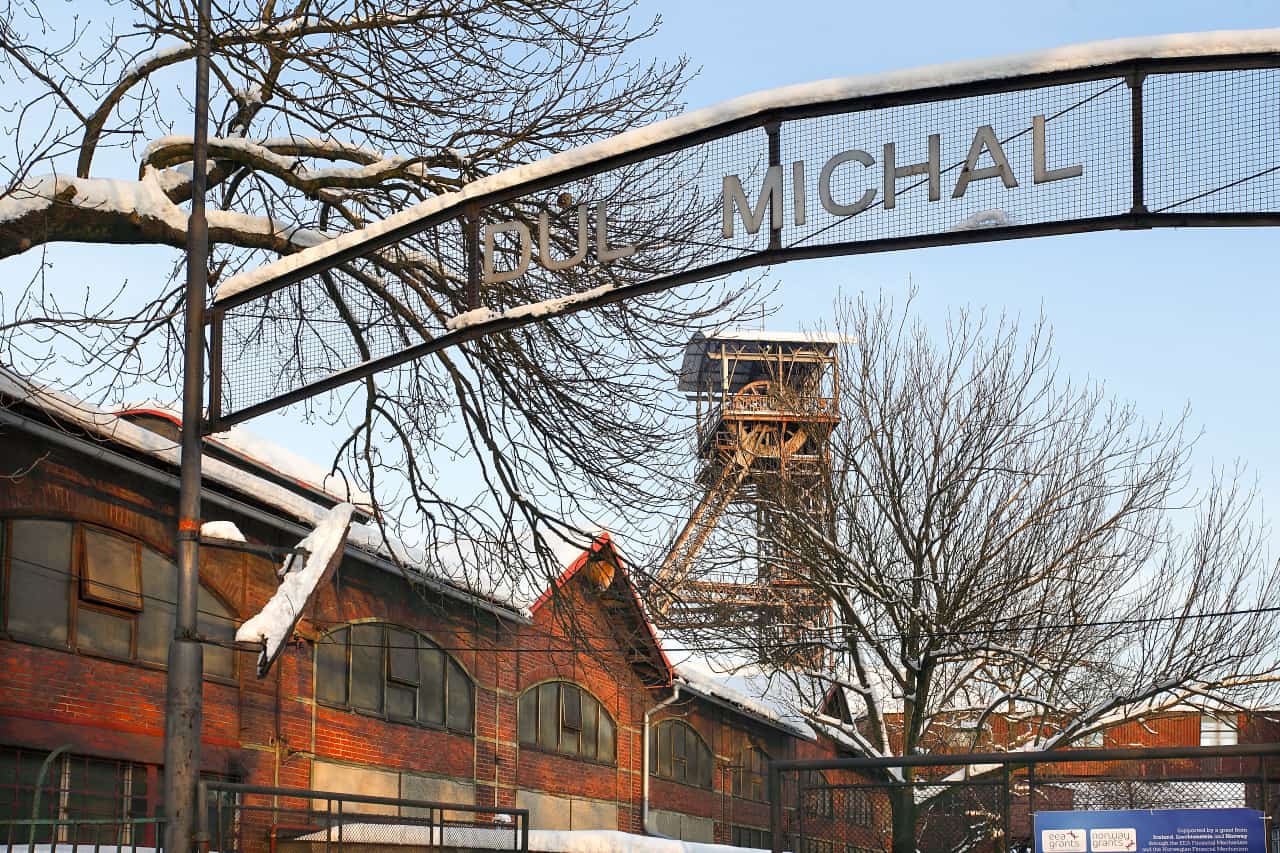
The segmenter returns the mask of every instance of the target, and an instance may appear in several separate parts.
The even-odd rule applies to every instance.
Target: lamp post
[[[201,465],[204,394],[204,331],[208,260],[208,233],[205,212],[210,46],[210,0],[199,0],[197,7],[197,40],[192,192],[188,225],[181,444],[181,473],[176,537],[178,574],[175,631],[169,648],[165,722],[164,804],[166,821],[164,848],[169,853],[190,853],[193,846],[200,761],[200,736],[202,717],[203,650],[197,632],[199,543],[201,507]]]

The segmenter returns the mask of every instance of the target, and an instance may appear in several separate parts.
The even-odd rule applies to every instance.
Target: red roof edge
[[[631,579],[622,556],[608,531],[604,530],[597,535],[590,546],[582,551],[579,555],[539,597],[528,609],[532,615],[548,601],[585,566],[593,555],[607,548],[611,552],[630,593],[638,616],[659,655],[666,673],[667,681],[665,686],[670,686],[674,677],[674,668],[664,650],[651,621],[649,620],[636,588]]]

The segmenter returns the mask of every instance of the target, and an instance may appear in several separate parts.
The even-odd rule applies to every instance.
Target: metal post
[[[1144,171],[1144,150],[1145,140],[1144,127],[1143,84],[1146,74],[1140,71],[1135,71],[1126,79],[1131,92],[1131,144],[1132,154],[1131,163],[1132,167],[1131,178],[1132,195],[1131,204],[1131,215],[1136,218],[1145,215],[1148,211],[1145,204]]]
[[[204,323],[208,261],[208,234],[205,213],[210,47],[210,0],[199,0],[198,9],[192,195],[188,226],[180,485],[177,527],[178,584],[174,635],[169,648],[165,730],[164,798],[166,823],[164,848],[169,853],[191,853],[195,832],[195,815],[200,762],[203,656],[197,633],[198,572],[204,379]]]
[[[770,121],[765,124],[768,144],[768,165],[772,167],[781,165],[781,154],[780,121]],[[775,250],[781,249],[781,231],[773,228],[770,223],[769,238],[769,250]],[[770,203],[771,205],[781,203],[781,198],[775,197]],[[770,217],[775,216],[775,212],[771,210]],[[791,191],[796,192],[797,188],[793,187]]]
[[[783,853],[783,809],[780,770],[774,763],[770,762],[768,766],[768,788],[771,834],[771,845],[772,853]]]

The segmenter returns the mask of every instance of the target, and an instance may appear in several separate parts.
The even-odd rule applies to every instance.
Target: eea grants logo
[[[1047,829],[1042,831],[1042,853],[1086,853],[1086,838],[1085,829]]]
[[[1096,828],[1090,830],[1090,847],[1094,853],[1133,853],[1137,848],[1136,830],[1132,828]]]

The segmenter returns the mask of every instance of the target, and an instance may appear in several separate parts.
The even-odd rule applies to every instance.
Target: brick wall
[[[516,806],[520,790],[576,799],[600,807],[594,814],[617,814],[618,829],[640,833],[643,775],[647,770],[642,728],[645,711],[670,692],[643,682],[613,639],[618,629],[585,578],[575,578],[535,612],[531,625],[515,624],[410,585],[402,578],[347,559],[313,599],[290,644],[265,680],[255,678],[253,653],[239,652],[235,680],[206,679],[202,736],[205,767],[256,784],[305,788],[313,786],[313,761],[460,780],[474,785],[476,805]],[[163,667],[122,663],[64,649],[46,648],[0,634],[0,744],[48,749],[70,742],[75,752],[155,764],[162,762],[165,673]],[[327,630],[354,620],[379,620],[412,628],[446,649],[474,681],[475,736],[394,722],[323,705],[315,700],[314,644]],[[65,519],[100,525],[132,537],[170,556],[176,494],[147,480],[65,450],[42,446],[18,433],[4,436],[7,459],[19,467],[34,464],[29,476],[0,483],[0,518],[33,517]],[[664,713],[685,715],[707,740],[717,757],[714,792],[653,778],[653,806],[716,820],[716,840],[727,841],[732,823],[768,827],[767,805],[729,796],[731,765],[749,740],[777,759],[797,756],[795,739],[706,703],[685,700]],[[616,723],[616,762],[587,762],[519,745],[516,704],[522,691],[549,680],[570,680],[594,696]],[[257,610],[276,589],[275,562],[241,552],[204,548],[201,581],[242,618]],[[251,542],[291,547],[297,542],[250,518],[237,517],[206,503],[205,517],[234,521]]]

